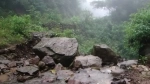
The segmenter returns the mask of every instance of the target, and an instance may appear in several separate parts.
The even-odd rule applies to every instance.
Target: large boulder
[[[56,63],[60,63],[65,66],[69,66],[74,59],[78,52],[78,43],[76,39],[74,38],[58,37],[54,37],[56,38],[42,38],[40,42],[36,45],[33,48],[36,54],[37,54],[41,57],[39,58],[42,58],[47,55],[53,57],[53,59],[54,59]]]
[[[79,68],[84,68],[91,67],[95,68],[100,69],[101,65],[102,65],[102,61],[99,57],[91,55],[87,55],[89,56],[77,56],[74,61],[74,68],[78,69]]]
[[[92,55],[97,56],[101,58],[103,62],[103,65],[112,64],[116,65],[117,63],[118,58],[119,56],[114,52],[106,45],[104,44],[100,44],[102,45],[94,45],[92,52]]]

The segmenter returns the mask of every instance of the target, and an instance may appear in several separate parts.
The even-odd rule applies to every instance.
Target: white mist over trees
[[[101,8],[99,9],[95,8],[91,3],[95,0],[82,0],[80,1],[81,7],[81,9],[86,10],[91,12],[94,17],[101,17],[109,15],[109,10]]]

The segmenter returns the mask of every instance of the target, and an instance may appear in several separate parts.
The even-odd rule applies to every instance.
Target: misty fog
[[[96,8],[92,5],[91,4],[92,1],[96,1],[94,0],[83,0],[79,3],[81,4],[81,9],[90,11],[92,13],[93,17],[101,17],[109,15],[109,11],[106,9],[100,8],[98,9]],[[101,0],[97,0],[99,1]]]

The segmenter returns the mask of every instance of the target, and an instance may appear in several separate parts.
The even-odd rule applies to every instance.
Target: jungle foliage
[[[114,51],[123,56],[127,58],[135,58],[138,56],[135,50],[139,49],[135,46],[139,46],[142,45],[150,41],[149,34],[149,21],[150,7],[147,7],[139,11],[138,10],[143,7],[147,4],[149,0],[112,0],[100,1],[96,1],[91,4],[93,4],[98,8],[103,8],[110,11],[110,15],[108,16],[97,18],[93,18],[93,17],[89,11],[81,10],[80,7],[80,1],[78,0],[0,0],[0,48],[1,48],[14,44],[22,42],[27,39],[30,38],[30,34],[31,32],[44,31],[48,32],[50,31],[56,33],[58,37],[59,36],[73,37],[77,38],[78,41],[80,45],[79,48],[80,52],[85,54],[88,53],[94,44],[106,44],[111,47]],[[129,45],[133,47],[125,46]],[[130,17],[130,16],[131,14],[134,14]],[[126,21],[125,23],[123,22]]]

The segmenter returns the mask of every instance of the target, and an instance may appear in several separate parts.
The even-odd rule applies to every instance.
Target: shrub
[[[125,39],[128,46],[133,48],[134,50],[138,51],[142,46],[147,44],[150,43],[150,6],[148,6],[146,7],[141,10],[140,10],[136,13],[131,15],[131,17],[129,21],[125,23],[125,34],[126,32]]]
[[[19,43],[30,37],[30,33],[34,31],[39,31],[44,30],[43,28],[37,25],[33,24],[32,25],[31,19],[29,15],[18,16],[14,15],[15,16],[9,16],[5,18],[1,18],[0,23],[0,46],[1,48],[11,45],[9,44],[14,44]]]

